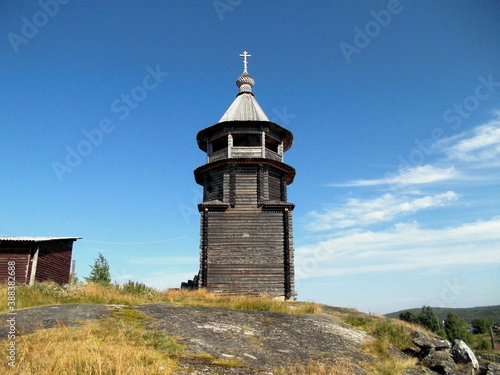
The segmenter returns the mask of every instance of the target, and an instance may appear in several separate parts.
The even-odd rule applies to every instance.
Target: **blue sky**
[[[87,276],[99,251],[109,260],[114,281],[136,280],[161,289],[177,286],[198,272],[199,216],[196,207],[202,192],[194,180],[193,169],[205,163],[205,155],[196,147],[196,132],[218,121],[238,93],[234,82],[242,71],[240,53],[246,49],[251,55],[248,70],[257,83],[252,91],[270,119],[294,132],[294,143],[284,158],[298,173],[287,194],[294,204],[294,234],[298,298],[379,313],[420,306],[465,307],[500,303],[500,36],[500,3],[493,1],[273,1],[226,0],[214,1],[8,1],[0,3],[0,130],[0,193],[0,235],[80,236],[74,247],[78,277]]]

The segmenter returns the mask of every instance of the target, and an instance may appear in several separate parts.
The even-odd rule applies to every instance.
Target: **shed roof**
[[[75,241],[79,239],[82,239],[82,237],[55,237],[33,236],[0,236],[0,242],[3,241],[9,241],[30,242],[40,242],[58,240],[71,240]]]

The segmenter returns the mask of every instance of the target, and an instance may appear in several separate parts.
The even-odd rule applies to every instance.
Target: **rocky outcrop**
[[[421,331],[417,331],[413,333],[413,343],[417,349],[413,348],[408,348],[405,352],[418,358],[421,372],[415,372],[415,374],[425,374],[464,375],[476,374],[480,369],[479,363],[473,351],[461,340],[455,340],[453,344],[435,335]],[[412,374],[411,372],[406,374]]]
[[[323,306],[323,314],[311,314],[297,315],[264,311],[239,311],[216,308],[192,307],[181,307],[163,303],[138,306],[134,307],[147,316],[147,328],[175,337],[185,345],[186,352],[193,355],[177,358],[181,369],[178,375],[197,374],[271,374],[274,367],[295,363],[307,363],[312,360],[328,364],[347,358],[352,365],[351,370],[344,375],[366,375],[364,364],[375,361],[374,357],[363,353],[363,346],[375,339],[365,332],[345,324],[341,319],[332,315],[369,317],[362,313],[346,309]],[[412,356],[418,359],[417,367],[405,370],[404,375],[500,375],[500,365],[483,361],[479,363],[472,350],[464,343],[458,340],[453,343],[421,330],[406,329],[413,338],[411,346],[402,352],[390,345],[390,351],[398,357]],[[71,305],[47,306],[17,311],[17,330],[25,335],[37,329],[50,328],[61,324],[73,326],[87,320],[104,319],[111,311],[122,308],[117,305],[75,304]],[[6,337],[8,332],[6,323],[7,315],[0,315],[0,337]],[[205,359],[205,355],[218,360],[219,365]],[[234,363],[239,366],[230,366],[223,363]]]
[[[177,336],[186,347],[186,351],[195,355],[207,354],[216,358],[228,358],[241,364],[237,374],[269,374],[273,367],[286,365],[290,363],[306,363],[311,360],[319,360],[330,363],[341,358],[350,358],[354,372],[345,375],[362,375],[367,374],[360,365],[364,362],[373,361],[373,358],[363,353],[361,349],[362,345],[372,340],[371,336],[364,332],[342,323],[341,319],[325,314],[290,314],[262,311],[245,311],[200,307],[179,307],[166,304],[150,304],[136,307],[137,309],[149,317],[157,330],[169,335]],[[233,374],[235,369],[212,368],[199,374]],[[194,366],[190,360],[179,359],[181,367],[188,369]],[[187,369],[185,374],[191,373]]]
[[[440,337],[435,337],[424,334],[422,331],[416,331],[414,339],[413,337],[413,342],[416,346],[422,350],[428,350],[432,349],[439,350],[446,350],[452,347],[450,342]]]

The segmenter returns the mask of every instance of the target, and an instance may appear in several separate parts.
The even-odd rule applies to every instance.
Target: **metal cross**
[[[248,63],[247,61],[247,57],[251,57],[251,55],[246,51],[243,52],[243,53],[238,56],[245,58],[243,60],[244,68],[244,72],[247,72],[247,67]]]

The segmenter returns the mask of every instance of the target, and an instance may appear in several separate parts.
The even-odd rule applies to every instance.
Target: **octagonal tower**
[[[244,71],[236,81],[239,91],[235,99],[218,123],[202,130],[197,135],[198,147],[207,154],[206,163],[194,171],[196,182],[203,187],[203,202],[198,205],[201,216],[200,245],[200,268],[197,285],[213,292],[232,294],[267,295],[287,299],[295,297],[292,224],[292,212],[295,205],[287,201],[287,186],[293,182],[295,169],[284,163],[284,153],[292,146],[293,136],[291,132],[277,124],[270,121],[256,100],[252,91],[255,81],[247,72],[247,59],[250,55],[246,51],[241,55],[244,59]]]

